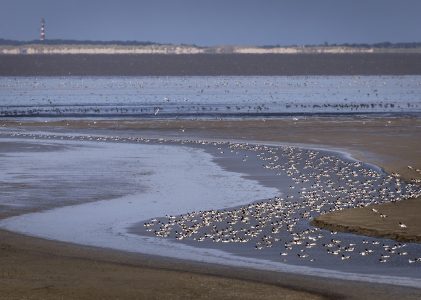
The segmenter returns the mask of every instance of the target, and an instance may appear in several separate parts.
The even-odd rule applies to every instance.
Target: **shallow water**
[[[337,114],[348,113],[416,113],[421,111],[421,76],[278,76],[256,77],[183,77],[22,77],[0,77],[0,116],[19,117],[131,117],[135,116],[150,117],[209,117],[228,116],[233,117],[262,116],[275,116],[292,114],[323,113]]]

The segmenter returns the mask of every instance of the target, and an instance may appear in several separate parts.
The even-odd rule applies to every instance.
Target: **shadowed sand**
[[[160,299],[164,298],[173,299],[372,299],[380,297],[382,299],[419,299],[421,291],[414,288],[319,278],[300,275],[277,273],[190,262],[89,247],[75,245],[29,237],[0,230],[0,261],[2,268],[0,274],[0,299]]]
[[[380,297],[384,299],[417,299],[421,295],[419,290],[399,287],[312,278],[304,276],[245,270],[235,268],[183,262],[145,256],[136,256],[115,251],[101,250],[26,237],[0,230],[0,256],[1,262],[0,299],[18,299],[31,296],[35,298],[100,298],[109,297],[134,298],[167,297],[176,298],[267,298],[299,299],[325,296],[337,299],[342,297],[355,299]],[[164,120],[143,122],[139,121],[86,121],[24,122],[20,126],[18,122],[8,121],[0,122],[0,126],[62,131],[79,129],[99,132],[109,130],[130,130],[140,135],[168,136],[182,138],[236,139],[275,142],[303,143],[327,146],[348,150],[359,159],[379,165],[388,171],[401,173],[404,179],[421,178],[415,171],[408,169],[407,165],[420,168],[421,119],[409,118],[351,118],[345,119],[325,118],[242,121],[170,121]],[[393,208],[379,207],[379,211],[389,215],[390,220],[401,220],[412,230],[420,232],[420,224],[405,218],[409,201],[393,204]],[[361,224],[369,224],[373,218],[367,211],[355,210]],[[421,212],[420,200],[410,205],[412,211]],[[375,224],[377,230],[382,228]]]
[[[189,268],[188,264],[163,262],[159,263],[152,258],[135,259],[127,255],[67,245],[25,237],[1,231],[0,236],[0,262],[1,266],[0,277],[0,299],[164,299],[317,299],[326,298],[313,292],[300,291],[294,287],[287,286],[283,287],[272,284],[261,283],[255,280],[242,280],[218,276],[198,274]],[[199,273],[212,273],[203,268]]]

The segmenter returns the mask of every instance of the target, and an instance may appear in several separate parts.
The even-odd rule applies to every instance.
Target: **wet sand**
[[[358,299],[380,297],[384,299],[402,298],[415,299],[420,296],[420,290],[398,287],[320,279],[296,275],[279,274],[257,271],[240,271],[235,268],[212,266],[139,256],[64,244],[25,237],[1,231],[0,247],[5,268],[0,282],[5,282],[2,295],[7,295],[6,299],[23,297],[32,295],[36,298],[56,297],[61,296],[68,298],[101,297],[116,295],[129,298],[135,295],[146,298],[154,296],[169,296],[176,298],[218,297],[218,292],[227,298],[249,295],[266,297],[276,295],[300,298],[308,298],[310,294],[296,294],[296,290],[314,292],[337,299],[343,297]],[[140,134],[196,137],[275,141],[327,145],[349,150],[359,158],[369,162],[374,162],[395,171],[400,170],[406,178],[411,178],[412,173],[404,169],[409,161],[414,167],[419,166],[419,120],[415,118],[394,119],[382,119],[360,120],[351,119],[344,122],[338,122],[333,119],[316,119],[301,121],[282,120],[260,121],[172,121],[144,122],[121,122],[99,121],[94,125],[87,121],[69,122],[69,126],[62,124],[64,129],[71,128],[90,128],[90,130],[119,129],[131,129]],[[242,286],[252,287],[248,281],[235,281],[224,276],[278,285],[289,290],[280,289],[271,285],[262,285],[248,289]],[[80,279],[87,269],[91,270],[85,281]],[[200,275],[196,273],[218,275],[218,278]],[[102,280],[110,282],[104,290]],[[40,123],[44,128],[53,124]],[[41,125],[32,123],[27,125],[32,127]],[[40,276],[52,272],[57,275]],[[53,258],[47,253],[57,253]],[[123,273],[133,275],[125,278]],[[399,143],[389,141],[398,139]],[[54,130],[61,130],[55,126]]]
[[[0,279],[0,299],[160,299],[164,298],[173,299],[316,299],[323,299],[322,295],[299,290],[294,287],[262,283],[255,277],[250,280],[245,280],[216,276],[204,267],[199,267],[192,271],[189,264],[181,262],[171,262],[149,257],[136,257],[132,255],[68,245],[21,236],[0,230],[0,262],[1,266]]]
[[[79,246],[24,236],[0,230],[0,260],[2,268],[0,275],[0,299],[90,299],[94,298],[109,299],[160,299],[164,297],[170,299],[341,299],[372,299],[378,297],[382,299],[419,299],[421,293],[420,289],[377,284],[336,280],[329,280],[299,275],[287,274],[196,263],[150,256]]]

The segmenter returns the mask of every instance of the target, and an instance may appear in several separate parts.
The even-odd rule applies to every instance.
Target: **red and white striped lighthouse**
[[[40,36],[40,41],[44,41],[45,39],[45,20],[43,17],[41,20]]]

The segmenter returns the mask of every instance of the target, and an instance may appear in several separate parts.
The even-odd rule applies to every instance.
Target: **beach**
[[[421,2],[380,1],[339,3],[332,1],[269,1],[264,5],[257,1],[183,1],[160,3],[152,1],[4,1],[0,14],[0,84],[0,300],[159,299],[200,299],[421,300],[421,43],[419,34]]]
[[[245,141],[276,143],[310,144],[314,147],[324,148],[328,147],[349,152],[360,160],[380,166],[389,172],[399,172],[409,180],[414,176],[406,166],[419,166],[417,147],[419,120],[413,117],[391,118],[350,118],[345,121],[332,118],[316,118],[273,120],[189,121],[185,120],[179,121],[168,120],[152,121],[105,121],[96,120],[95,123],[87,120],[42,122],[24,121],[2,121],[3,128],[30,131],[53,131],[60,134],[77,131],[84,133],[121,135],[128,133],[146,137],[176,137],[180,139],[195,139]],[[416,289],[348,281],[328,279],[329,281],[312,277],[300,276],[300,281],[294,280],[298,275],[276,274],[260,271],[247,271],[240,275],[230,268],[230,275],[236,274],[235,278],[253,280],[262,281],[269,284],[292,288],[296,290],[314,292],[320,296],[345,297],[358,297],[354,287],[361,287],[360,292],[371,296],[380,295],[385,298],[394,296],[397,291],[406,298],[416,297],[419,290]],[[11,256],[14,248],[18,254],[22,249],[22,242],[30,243],[35,241],[44,247],[55,246],[82,252],[87,251],[84,247],[26,238],[5,232],[8,242],[3,248]],[[227,274],[227,270],[221,267],[163,260],[170,265],[176,265],[177,270],[193,269],[197,272],[218,274],[218,268],[222,268],[222,273]],[[118,257],[124,257],[130,265],[144,263],[148,258],[116,252],[101,250],[101,253],[105,252],[108,256],[102,264],[110,263]],[[293,294],[297,291],[279,290],[284,294],[300,298],[310,296],[307,294]],[[332,284],[343,288],[334,290],[339,293],[332,295],[330,292]],[[182,297],[192,297],[194,292],[190,287]],[[229,279],[223,279],[227,287],[241,283],[233,282],[227,283]],[[158,276],[178,276],[167,270],[165,275],[161,274]],[[266,285],[261,287],[266,291],[275,287]],[[25,255],[32,256],[37,254],[26,250]],[[152,266],[160,259],[150,258]],[[59,255],[60,262],[68,259]],[[395,204],[394,211],[399,210],[399,204]],[[139,268],[146,272],[153,272],[143,267]],[[46,290],[41,293],[51,292],[46,284]],[[370,293],[364,287],[373,287]],[[318,134],[316,139],[316,132],[324,131],[323,135]],[[81,260],[85,254],[77,256]],[[85,263],[92,262],[87,257]],[[87,248],[95,253],[95,249]],[[195,273],[195,279],[199,280]],[[356,130],[359,134],[355,135]]]

